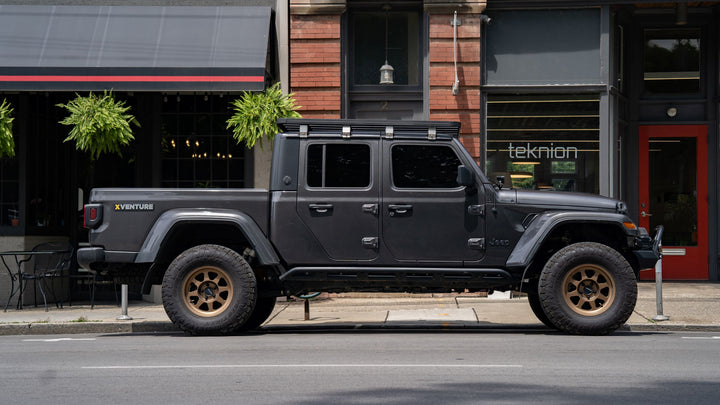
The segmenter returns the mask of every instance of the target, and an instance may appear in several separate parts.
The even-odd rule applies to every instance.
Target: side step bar
[[[310,287],[315,286],[325,291],[329,288],[356,287],[360,286],[373,287],[404,287],[413,288],[438,287],[489,288],[508,285],[513,282],[513,278],[507,271],[500,269],[446,268],[409,268],[389,267],[385,268],[351,267],[295,267],[280,276],[280,280],[285,284]]]

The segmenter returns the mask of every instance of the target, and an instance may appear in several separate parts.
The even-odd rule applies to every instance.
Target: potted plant
[[[227,121],[227,129],[232,129],[234,137],[238,143],[244,143],[249,149],[259,142],[261,149],[263,148],[263,138],[267,137],[271,144],[275,136],[279,131],[276,122],[278,118],[299,118],[300,114],[296,110],[301,107],[295,105],[292,93],[283,95],[279,82],[258,93],[244,92],[241,98],[231,102],[234,113]]]
[[[70,114],[59,123],[72,127],[68,136],[64,141],[75,141],[76,149],[90,154],[91,160],[96,160],[102,153],[114,153],[122,156],[121,149],[130,143],[134,138],[130,124],[141,126],[133,115],[129,114],[130,107],[125,105],[125,101],[117,101],[111,91],[104,91],[102,95],[91,93],[86,97],[76,94],[77,97],[66,104],[57,104],[57,106],[66,109]]]
[[[13,122],[14,118],[12,117],[13,109],[10,103],[5,98],[0,105],[0,158],[6,157],[11,158],[15,156],[15,145],[13,135]]]

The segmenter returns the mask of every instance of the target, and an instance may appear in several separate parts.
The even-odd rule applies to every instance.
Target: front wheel
[[[574,334],[593,335],[608,334],[623,325],[630,317],[634,309],[637,297],[637,287],[635,275],[630,265],[620,253],[608,246],[592,242],[582,242],[567,246],[553,255],[543,268],[539,280],[538,291],[541,307],[551,324],[563,331]]]
[[[170,264],[163,279],[162,298],[165,310],[171,321],[187,332],[194,334],[228,334],[242,327],[250,317],[256,305],[257,284],[253,271],[243,257],[231,249],[217,245],[200,245],[187,250],[181,254]]]
[[[538,292],[537,291],[537,286],[534,287],[530,287],[530,289],[527,293],[529,305],[530,305],[531,309],[537,318],[545,325],[553,329],[558,329],[549,319],[542,308]]]

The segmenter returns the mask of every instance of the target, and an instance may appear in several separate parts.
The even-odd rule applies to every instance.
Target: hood
[[[596,210],[616,212],[626,214],[627,212],[626,205],[621,201],[593,194],[543,191],[517,190],[501,190],[498,194],[498,202],[512,203],[549,209],[574,210]]]

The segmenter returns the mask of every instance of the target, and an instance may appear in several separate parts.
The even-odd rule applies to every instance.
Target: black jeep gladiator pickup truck
[[[285,119],[278,122],[282,132],[275,137],[270,189],[93,189],[84,213],[91,246],[78,250],[78,263],[84,268],[120,278],[142,275],[144,293],[154,284],[161,284],[164,308],[171,320],[184,330],[196,334],[225,334],[259,327],[271,314],[277,297],[317,291],[430,292],[513,290],[527,293],[530,306],[539,319],[548,326],[573,334],[608,334],[624,324],[634,309],[637,293],[636,277],[641,269],[653,267],[659,257],[659,236],[653,240],[645,229],[638,228],[628,216],[624,202],[593,195],[508,189],[489,181],[458,139],[459,123],[450,122]]]

